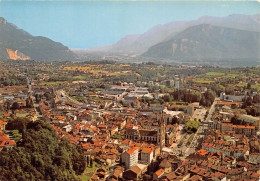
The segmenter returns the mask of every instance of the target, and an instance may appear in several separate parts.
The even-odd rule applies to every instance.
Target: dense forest
[[[17,146],[8,150],[6,149],[1,151],[0,158],[0,181],[18,180],[20,181],[27,180],[78,180],[76,176],[80,174],[86,169],[86,158],[81,148],[72,144],[67,139],[59,139],[50,125],[41,121],[31,122],[26,119],[19,118],[8,123],[7,128],[19,130],[22,134],[22,139],[17,142]]]

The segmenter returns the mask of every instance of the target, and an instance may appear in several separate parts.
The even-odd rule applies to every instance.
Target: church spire
[[[162,152],[163,147],[165,147],[165,121],[163,115],[163,110],[162,112],[159,124],[160,128],[160,149]]]

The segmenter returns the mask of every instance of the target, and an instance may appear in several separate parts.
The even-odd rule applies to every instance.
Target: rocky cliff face
[[[25,55],[21,52],[20,52],[17,50],[12,50],[7,48],[6,51],[8,53],[9,59],[18,60],[29,60],[30,58],[30,57]]]

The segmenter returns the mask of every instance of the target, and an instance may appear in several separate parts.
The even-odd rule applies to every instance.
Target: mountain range
[[[142,56],[170,59],[188,61],[210,61],[227,60],[231,61],[236,60],[255,60],[260,59],[259,53],[260,47],[260,32],[255,32],[249,31],[223,27],[206,24],[201,24],[186,29],[169,40],[162,42],[151,47]]]
[[[33,36],[12,24],[8,23],[5,19],[0,18],[0,59],[20,59],[25,60],[29,59],[53,61],[54,60],[75,60],[84,57],[79,56],[79,52],[84,54],[101,53],[102,55],[111,54],[134,54],[145,58],[175,60],[179,62],[186,61],[230,61],[238,60],[242,61],[249,60],[256,62],[260,59],[259,53],[260,47],[260,14],[254,15],[245,15],[236,14],[223,17],[215,17],[205,16],[196,20],[188,21],[178,21],[155,26],[142,34],[127,35],[114,44],[100,47],[91,48],[84,51],[74,51],[63,45],[61,43],[55,42],[45,37],[39,36]]]
[[[234,14],[229,16],[221,17],[217,17],[205,16],[200,18],[196,20],[188,21],[180,21],[172,22],[165,24],[158,25],[154,27],[146,32],[142,34],[128,35],[123,38],[114,44],[101,47],[97,47],[88,49],[89,52],[98,52],[98,51],[102,52],[125,53],[133,53],[146,55],[155,55],[150,52],[155,49],[153,46],[158,47],[157,44],[171,40],[176,36],[184,31],[188,28],[199,25],[203,24],[214,25],[214,27],[219,26],[223,28],[230,28],[240,30],[244,30],[252,32],[260,32],[260,14],[254,15],[248,15]],[[216,55],[219,51],[221,50],[216,50]],[[190,34],[194,32],[189,31]],[[156,56],[154,57],[159,57],[159,54]],[[219,33],[218,36],[222,36]],[[145,52],[149,50],[146,54]],[[153,47],[152,49],[149,48]]]
[[[33,36],[21,29],[12,24],[7,22],[4,18],[0,18],[0,59],[18,59],[25,60],[29,59],[40,60],[52,61],[57,60],[75,60],[76,56],[69,48],[61,44],[62,43],[55,42],[45,37],[39,36]]]

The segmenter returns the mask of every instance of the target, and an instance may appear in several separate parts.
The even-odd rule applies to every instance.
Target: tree
[[[225,89],[225,93],[228,94],[232,95],[233,93],[234,95],[234,90],[233,85],[229,84],[228,84]]]
[[[25,118],[14,118],[16,119],[9,120],[6,126],[6,129],[9,130],[19,130],[20,134],[23,130],[25,130],[27,125],[30,121],[29,119]]]
[[[203,105],[209,107],[214,101],[216,96],[215,92],[214,92],[210,89],[206,91],[204,95],[205,97],[205,105]]]
[[[259,94],[255,94],[257,95],[253,96],[253,103],[260,103],[260,95]]]
[[[254,116],[259,116],[260,114],[260,110],[258,106],[258,108],[255,106],[251,106],[246,108],[245,109],[247,113],[248,114]]]
[[[251,89],[251,84],[249,82],[247,85],[247,89]]]
[[[49,92],[45,92],[44,95],[46,98],[46,100],[50,100],[51,98],[51,94]]]
[[[20,106],[18,102],[14,102],[12,106],[12,108],[13,110],[18,109],[20,109]]]
[[[249,96],[246,98],[245,99],[242,105],[242,108],[245,108],[251,106],[253,102],[252,98]]]
[[[89,160],[90,162],[89,157],[89,156],[87,156],[87,167],[89,164]]]
[[[5,109],[4,105],[0,104],[0,111],[4,111]]]
[[[204,106],[206,105],[206,100],[204,95],[202,95],[202,97],[200,101],[200,104]]]
[[[15,85],[16,84],[16,80],[15,79],[11,79],[11,85]]]
[[[31,98],[27,98],[26,101],[26,107],[29,108],[33,108],[33,102]]]
[[[179,125],[179,121],[177,117],[178,116],[174,116],[172,119],[172,124],[174,124],[178,123]]]
[[[169,95],[165,95],[164,97],[163,95],[163,100],[166,102],[171,102],[172,100],[171,96]]]
[[[201,100],[201,96],[202,97],[200,92],[196,91],[192,91],[191,94],[191,102],[198,102]]]
[[[41,95],[37,94],[36,93],[35,98],[36,102],[39,103],[41,99]]]
[[[148,174],[146,174],[144,175],[142,180],[144,181],[148,181],[152,180],[152,176]]]
[[[10,110],[11,106],[11,105],[9,101],[8,101],[4,103],[4,105],[6,109],[6,110]]]
[[[90,158],[90,166],[92,169],[93,165],[93,160],[94,159]]]
[[[195,133],[200,125],[201,123],[198,121],[193,120],[189,120],[185,125],[184,130],[189,133]]]

